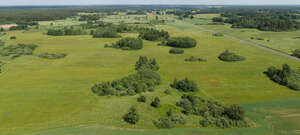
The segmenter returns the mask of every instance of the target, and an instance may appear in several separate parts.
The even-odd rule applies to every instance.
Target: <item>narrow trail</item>
[[[232,35],[224,34],[224,37],[228,38],[235,41],[238,41],[245,44],[256,47],[263,49],[267,51],[272,52],[278,54],[282,56],[284,56],[297,61],[300,62],[300,59],[296,57],[290,55],[274,49],[263,46],[259,44],[244,40],[241,39],[233,36]],[[209,32],[212,33],[219,33],[215,31],[210,29],[205,28],[195,25],[191,23],[189,24],[193,25],[199,29],[203,31]]]

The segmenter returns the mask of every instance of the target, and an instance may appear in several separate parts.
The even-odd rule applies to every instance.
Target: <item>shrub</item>
[[[173,128],[174,127],[174,123],[168,118],[159,118],[158,120],[154,121],[153,120],[154,125],[158,128]]]
[[[63,53],[43,53],[36,55],[41,58],[48,59],[59,59],[63,58],[67,56],[67,54]]]
[[[141,39],[139,38],[133,38],[128,37],[120,39],[117,43],[112,46],[115,48],[120,48],[126,50],[135,50],[142,49],[143,47],[143,43]]]
[[[197,58],[193,56],[190,56],[190,57],[183,60],[189,62],[194,62],[196,61],[203,62],[207,60],[202,58]]]
[[[11,36],[10,39],[13,40],[18,38],[15,36]]]
[[[220,54],[218,58],[223,61],[228,62],[242,61],[246,59],[242,56],[236,55],[235,53],[229,52],[227,49],[226,51]]]
[[[129,112],[123,116],[124,121],[125,121],[131,124],[136,124],[139,120],[139,115],[138,115],[135,107],[131,107],[129,110]]]
[[[4,56],[12,56],[11,59],[13,59],[19,57],[23,55],[32,55],[33,51],[37,48],[37,45],[29,44],[18,44],[16,45],[10,45],[6,47],[3,48],[0,52],[1,55]]]
[[[169,33],[167,31],[161,30],[161,31],[154,29],[150,28],[150,29],[148,28],[146,29],[145,29],[141,31],[140,32],[139,37],[145,40],[155,41],[158,40],[168,39],[169,37]]]
[[[115,38],[120,37],[117,33],[117,31],[113,29],[110,29],[106,28],[104,29],[98,29],[94,32],[92,33],[94,38]]]
[[[196,47],[196,45],[197,43],[195,39],[188,37],[176,37],[172,38],[169,38],[167,41],[167,45],[172,47],[181,48],[191,48]]]
[[[151,102],[151,106],[156,108],[160,107],[160,99],[158,97],[154,97],[156,98]]]
[[[169,53],[174,54],[183,54],[184,52],[184,50],[175,48],[171,48],[173,49],[170,49]]]
[[[174,79],[173,84],[170,85],[171,87],[179,90],[185,92],[197,92],[199,90],[195,82],[187,79],[186,77],[185,79],[177,81],[177,79]]]
[[[225,113],[230,119],[235,120],[240,120],[244,119],[245,114],[245,110],[240,106],[236,104],[234,104],[226,108],[225,109]]]
[[[144,102],[145,104],[146,100],[146,96],[142,95],[139,97],[138,97],[137,101],[140,102]]]
[[[164,91],[165,94],[170,95],[171,94],[171,90],[168,89]]]

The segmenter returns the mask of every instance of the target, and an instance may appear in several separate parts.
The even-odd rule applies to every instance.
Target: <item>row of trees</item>
[[[150,60],[151,62],[148,61],[144,62],[142,62],[149,58],[141,57],[140,57],[138,62],[136,64],[136,73],[130,75],[126,77],[121,78],[120,80],[116,80],[109,82],[104,82],[96,84],[91,88],[92,92],[98,95],[99,96],[114,95],[118,96],[122,96],[131,95],[129,96],[135,95],[138,93],[140,93],[148,91],[154,91],[154,87],[160,84],[161,80],[160,79],[160,75],[155,71],[159,70],[157,69],[158,65],[152,62],[156,60],[154,59]],[[152,68],[155,67],[157,68]]]
[[[88,34],[86,31],[80,28],[78,28],[70,27],[70,28],[54,29],[49,29],[47,33],[47,35],[58,36],[73,35],[84,35]]]

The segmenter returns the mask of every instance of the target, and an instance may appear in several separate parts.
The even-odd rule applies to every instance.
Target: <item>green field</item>
[[[213,134],[220,135],[226,134],[230,135],[245,134],[267,135],[298,134],[300,129],[299,123],[300,121],[298,105],[300,93],[273,82],[263,73],[268,67],[273,65],[278,67],[286,63],[297,69],[300,64],[296,61],[277,54],[223,37],[215,37],[209,32],[203,31],[196,25],[180,21],[165,25],[158,25],[157,28],[166,30],[173,36],[189,36],[197,40],[197,47],[192,49],[185,49],[185,53],[181,55],[173,55],[168,53],[170,48],[165,46],[156,46],[158,42],[144,41],[144,49],[136,51],[127,51],[111,48],[104,48],[104,44],[111,44],[119,39],[94,38],[90,35],[78,36],[46,36],[44,30],[26,32],[12,31],[1,37],[7,44],[30,43],[39,45],[34,54],[47,52],[56,53],[65,53],[69,55],[63,59],[49,60],[33,56],[23,56],[15,60],[7,61],[0,76],[0,107],[0,135],[88,135],[105,134],[109,135],[120,134],[176,134],[180,135],[187,134]],[[189,117],[187,125],[169,130],[159,130],[151,122],[164,114],[169,104],[174,104],[180,99],[181,93],[172,88],[172,95],[163,94],[175,77],[180,78],[187,77],[197,83],[201,91],[195,95],[205,95],[223,103],[234,104],[242,104],[248,111],[247,115],[257,126],[249,128],[218,129],[212,128],[200,128],[198,118]],[[159,73],[162,78],[162,84],[156,88],[155,92],[149,92],[145,94],[152,99],[156,96],[161,98],[162,108],[154,109],[148,104],[142,104],[135,101],[138,96],[118,97],[113,96],[101,97],[95,96],[90,89],[96,82],[115,80],[134,72],[134,65],[139,56],[148,56],[156,59],[160,67]],[[123,121],[122,117],[132,105],[137,106],[138,111],[141,115],[141,119],[137,125],[129,125]],[[246,57],[245,61],[234,63],[228,63],[220,61],[217,56],[227,49]],[[206,58],[207,62],[188,63],[183,60],[190,56]],[[69,20],[54,22],[59,26],[79,24],[79,22]],[[122,33],[122,37],[138,37],[136,33]],[[206,26],[204,27],[226,30],[224,26]],[[49,22],[41,22],[46,27],[51,27]],[[17,40],[10,40],[9,36],[16,36]],[[107,19],[117,20],[114,15]],[[276,40],[271,38],[271,42]]]

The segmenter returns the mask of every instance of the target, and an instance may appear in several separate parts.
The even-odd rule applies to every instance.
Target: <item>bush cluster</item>
[[[289,65],[285,64],[284,63],[281,70],[273,66],[269,67],[267,72],[266,73],[269,78],[275,82],[281,85],[283,85],[295,90],[300,90],[300,82],[299,78],[300,78],[298,71],[295,71],[291,69]]]
[[[190,56],[190,57],[183,60],[189,62],[194,62],[196,61],[203,62],[207,60],[202,58],[197,58],[193,56]]]
[[[144,104],[147,100],[146,96],[142,95],[136,99],[138,100],[136,101],[140,102],[144,102]]]
[[[123,116],[124,121],[125,121],[131,124],[136,124],[139,120],[139,116],[135,107],[131,107],[129,110],[129,112]]]
[[[160,107],[160,99],[157,97],[155,97],[153,101],[152,101],[150,105],[153,107],[157,108]]]
[[[292,56],[294,56],[300,58],[300,49],[295,49],[297,50],[292,51]]]
[[[249,127],[248,123],[245,119],[245,113],[244,109],[240,106],[239,105],[235,105],[225,106],[218,102],[203,98],[192,95],[183,95],[177,105],[178,106],[183,108],[183,113],[187,115],[191,115],[190,114],[194,115],[201,116],[203,119],[199,122],[201,126],[206,127],[217,127],[221,128],[242,127]]]
[[[99,96],[113,95],[120,96],[128,96],[126,95],[132,96],[138,94],[136,93],[140,93],[148,91],[154,91],[154,87],[160,84],[161,80],[160,81],[160,76],[157,72],[152,69],[148,68],[143,68],[141,69],[137,69],[136,73],[130,75],[126,77],[121,78],[120,80],[116,80],[109,82],[104,82],[96,84],[91,88],[92,92]]]
[[[139,37],[145,40],[155,41],[158,40],[168,39],[169,37],[169,33],[166,31],[162,30],[160,31],[152,28],[149,28],[145,29],[141,31],[140,30]]]
[[[218,37],[222,37],[225,36],[221,33],[214,33],[213,36]]]
[[[47,35],[55,36],[59,36],[72,35],[83,35],[88,34],[86,31],[80,28],[78,28],[70,27],[70,28],[54,29],[49,29],[47,33]]]
[[[223,61],[228,62],[242,61],[245,60],[245,57],[237,55],[234,53],[228,51],[230,50],[226,50],[226,51],[220,54],[218,58]]]
[[[184,50],[182,49],[175,48],[171,48],[169,52],[169,53],[174,54],[183,54],[184,52]]]
[[[11,36],[10,39],[13,40],[17,39],[17,37],[15,36]]]
[[[12,56],[9,58],[14,59],[23,55],[32,55],[33,51],[37,48],[37,45],[29,44],[18,44],[16,45],[10,45],[6,47],[5,47],[0,51],[0,55],[5,56]]]
[[[115,48],[119,48],[125,50],[135,50],[142,49],[143,47],[143,42],[140,38],[136,38],[126,37],[127,38],[123,38],[116,42],[117,43],[112,44],[112,47]]]
[[[194,81],[190,80],[189,80],[186,78],[182,80],[179,80],[179,81],[175,78],[172,85],[171,83],[170,85],[171,87],[184,92],[195,92],[199,91],[199,90],[196,83]]]
[[[192,48],[196,47],[197,42],[196,41],[195,39],[188,37],[172,37],[174,38],[169,38],[167,41],[166,45],[173,47],[180,48]]]
[[[63,58],[67,56],[67,54],[63,53],[40,53],[42,54],[37,54],[38,57],[46,59],[59,59]]]

